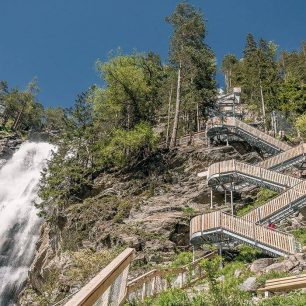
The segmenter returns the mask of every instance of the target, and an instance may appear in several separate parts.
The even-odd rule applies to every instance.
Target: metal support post
[[[233,183],[231,183],[230,197],[231,199],[231,213],[233,217],[234,215],[234,210],[233,195]]]
[[[233,191],[232,188],[230,192],[231,194],[231,213],[233,217],[234,215],[234,211],[233,196]]]
[[[192,260],[193,264],[195,260],[195,248],[193,244],[192,246]]]

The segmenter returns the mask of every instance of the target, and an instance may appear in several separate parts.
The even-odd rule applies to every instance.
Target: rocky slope
[[[172,151],[162,149],[132,168],[116,173],[102,173],[95,180],[93,188],[85,200],[69,207],[62,216],[59,216],[55,226],[51,227],[47,222],[42,227],[40,240],[37,246],[37,252],[29,274],[29,281],[27,287],[21,295],[20,305],[44,305],[47,295],[50,302],[56,302],[68,294],[76,290],[105,264],[105,260],[97,261],[95,267],[89,267],[84,262],[90,262],[100,251],[104,258],[106,254],[119,252],[123,247],[129,246],[135,248],[137,252],[132,271],[134,276],[155,265],[170,262],[178,251],[190,249],[189,242],[189,221],[192,216],[209,209],[210,201],[209,192],[206,179],[197,177],[198,172],[205,171],[211,163],[232,158],[255,162],[261,159],[257,153],[240,154],[236,149],[245,147],[241,142],[236,148],[222,146],[209,149],[202,145],[182,148]],[[214,194],[214,204],[221,207],[224,199],[223,194]],[[76,273],[81,276],[85,270],[89,273],[77,281],[71,277]]]
[[[150,157],[131,168],[120,172],[102,173],[95,178],[94,185],[87,198],[71,206],[54,222],[52,228],[48,222],[42,226],[40,239],[37,246],[37,252],[29,273],[29,281],[19,300],[19,305],[46,305],[57,302],[66,296],[74,292],[93,276],[127,245],[137,250],[130,277],[134,277],[156,265],[166,264],[172,260],[178,252],[185,250],[191,250],[189,244],[189,221],[191,217],[210,209],[210,192],[205,178],[198,178],[197,173],[206,170],[209,165],[215,162],[231,159],[241,160],[251,163],[257,163],[261,158],[257,152],[249,152],[250,148],[244,143],[236,143],[231,146],[219,146],[209,149],[203,145],[184,147],[171,151],[161,149]],[[255,189],[251,193],[235,196],[235,202],[241,204],[252,200],[259,189]],[[215,206],[220,208],[224,206],[224,195],[215,193],[213,200]]]

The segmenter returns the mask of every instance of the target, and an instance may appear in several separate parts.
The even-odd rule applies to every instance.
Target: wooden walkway
[[[267,280],[265,284],[265,287],[261,288],[258,289],[258,292],[264,292],[266,297],[268,297],[269,293],[272,292],[280,292],[284,291],[286,292],[297,289],[306,288],[306,274],[300,274],[302,275],[297,275],[286,277],[274,279]]]
[[[220,211],[205,214],[192,218],[190,226],[190,241],[195,244],[205,242],[219,243],[223,241],[236,241],[249,244],[260,248],[264,251],[276,255],[285,255],[297,253],[301,248],[292,235],[268,229],[266,223],[270,219],[274,222],[281,220],[306,205],[306,182],[301,179],[292,177],[278,172],[291,166],[303,163],[305,159],[306,145],[302,144],[294,148],[235,118],[228,117],[223,120],[215,117],[211,121],[208,132],[211,136],[222,128],[222,133],[236,133],[247,141],[254,143],[277,155],[255,165],[251,165],[233,160],[225,161],[213,164],[207,170],[208,185],[212,187],[219,186],[233,190],[233,185],[238,184],[243,181],[253,185],[262,186],[278,191],[283,192],[240,218],[228,215]]]
[[[207,124],[207,137],[210,138],[216,135],[225,134],[229,135],[232,134],[237,135],[252,145],[258,147],[263,150],[269,153],[274,154],[289,150],[292,147],[287,144],[243,122],[238,119],[233,117],[229,117],[223,118],[223,120],[218,117],[213,117]]]

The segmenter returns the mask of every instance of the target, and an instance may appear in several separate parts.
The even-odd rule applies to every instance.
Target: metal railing
[[[289,234],[280,232],[275,230],[271,230],[264,226],[259,225],[244,219],[229,215],[221,211],[214,212],[200,215],[191,219],[190,230],[191,240],[195,234],[199,234],[205,236],[206,232],[210,234],[218,230],[222,230],[224,235],[226,234],[240,237],[242,241],[245,241],[264,249],[264,245],[270,248],[272,252],[274,251],[279,253],[279,251],[285,254],[293,254],[297,252],[295,237]]]
[[[262,181],[260,182],[272,183],[279,186],[292,187],[302,182],[301,179],[296,178],[283,174],[254,165],[247,164],[242,162],[238,162],[234,160],[230,160],[226,161],[215,163],[208,167],[207,176],[208,182],[214,177],[226,174],[230,174],[230,175],[234,174],[238,175],[241,174],[244,176],[248,176],[255,179]]]
[[[248,134],[253,138],[263,142],[274,148],[278,149],[280,151],[286,151],[290,149],[292,147],[287,144],[261,131],[245,123],[236,118],[232,117],[226,117],[222,119],[219,117],[214,117],[210,119],[210,120],[207,124],[209,129],[215,126],[222,126],[230,128],[235,130],[239,129]]]

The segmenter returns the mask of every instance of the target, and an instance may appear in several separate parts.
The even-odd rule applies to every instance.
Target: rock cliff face
[[[86,255],[85,261],[89,262],[94,254],[101,252],[119,250],[123,247],[130,246],[137,250],[136,258],[132,268],[132,277],[157,264],[164,264],[172,260],[177,252],[190,249],[189,242],[189,221],[192,216],[203,212],[209,208],[210,202],[209,190],[205,178],[199,178],[196,173],[205,171],[211,163],[234,158],[238,160],[260,160],[259,154],[255,153],[241,155],[234,147],[228,146],[217,147],[210,150],[202,146],[181,148],[173,151],[161,150],[132,168],[118,173],[103,173],[95,179],[94,186],[89,195],[83,202],[70,206],[63,215],[58,217],[56,225],[45,224],[42,228],[40,241],[37,246],[37,252],[30,271],[28,285],[20,297],[19,305],[43,305],[43,297],[48,296],[49,301],[56,302],[68,294],[78,289],[82,284],[99,271],[101,267],[99,261],[94,269],[90,269],[84,265],[77,272],[81,274],[89,270],[88,275],[78,282],[71,278],[72,271],[80,262],[74,262],[75,257],[84,260],[81,256]],[[222,194],[215,194],[213,201],[215,206],[224,206],[224,198]]]
[[[18,149],[22,142],[22,141],[17,135],[3,136],[0,135],[0,169],[4,163],[10,158],[11,158],[14,152]]]

